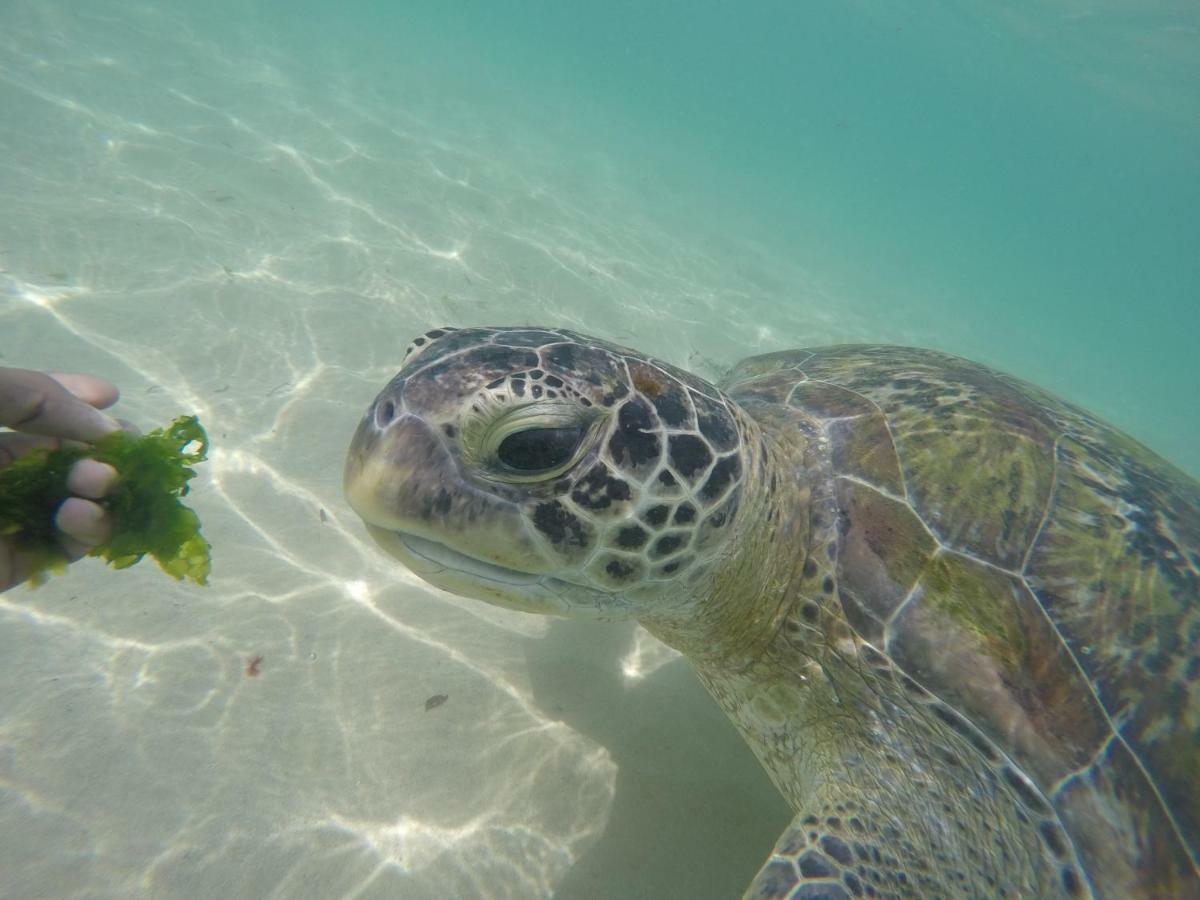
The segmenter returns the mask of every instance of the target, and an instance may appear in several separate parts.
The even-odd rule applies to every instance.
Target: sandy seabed
[[[507,119],[497,123],[411,84],[406,103],[274,45],[251,25],[226,31],[148,6],[13,3],[0,26],[0,358],[4,365],[98,373],[122,387],[117,414],[147,429],[195,412],[209,430],[213,449],[189,497],[214,548],[210,587],[174,583],[148,563],[120,573],[88,559],[41,588],[10,591],[0,603],[0,894],[13,897],[462,897],[733,896],[745,885],[789,817],[785,805],[681,660],[633,626],[548,621],[460,601],[425,586],[375,549],[341,496],[341,461],[357,420],[414,335],[437,325],[536,323],[571,327],[621,341],[709,375],[746,353],[780,348],[780,335],[805,333],[817,344],[859,327],[843,308],[836,327],[802,275],[748,246],[679,237],[643,192],[604,156]]]

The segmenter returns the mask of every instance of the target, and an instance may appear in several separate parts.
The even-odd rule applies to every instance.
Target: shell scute
[[[852,624],[869,640],[876,640],[882,635],[884,624],[913,588],[927,563],[937,549],[937,544],[908,505],[863,484],[839,478],[836,489],[842,515],[839,521],[838,582],[840,592]]]
[[[824,359],[820,353],[804,366],[809,378],[845,379],[846,386],[872,401],[886,417],[913,507],[944,543],[1013,570],[1019,569],[1045,512],[1053,479],[1055,426],[1052,419],[1008,382],[980,366],[940,354],[899,349],[893,354],[876,354],[857,364],[847,354]]]
[[[896,451],[886,421],[881,413],[874,412],[854,420],[830,422],[828,426],[832,463],[834,471],[855,477],[902,498],[906,490]]]
[[[1093,882],[1104,886],[1106,897],[1193,897],[1197,880],[1190,858],[1179,841],[1155,838],[1171,834],[1172,826],[1133,754],[1119,740],[1112,740],[1098,753],[1093,763],[1063,783],[1051,798],[1081,857],[1088,860],[1088,873]],[[1131,842],[1130,835],[1151,836],[1147,841]]]
[[[806,381],[795,385],[788,397],[787,404],[794,408],[800,408],[823,419],[855,417],[870,414],[876,411],[875,406],[868,400],[852,391],[838,386],[817,381]]]
[[[1018,433],[995,433],[952,415],[934,417],[926,421],[899,421],[892,427],[913,506],[946,545],[977,555],[1009,570],[1019,570],[1037,532],[1049,498],[1053,474],[1051,442],[1038,442]]]
[[[925,568],[910,602],[899,612],[889,627],[887,651],[901,668],[952,707],[963,713],[997,744],[1013,751],[1040,785],[1051,785],[1088,763],[1111,734],[1102,712],[1070,655],[1024,582],[1011,574],[951,551],[938,554]]]
[[[1186,833],[1200,834],[1200,798],[1195,779],[1200,767],[1200,683],[1188,679],[1188,665],[1200,652],[1200,582],[1187,550],[1200,544],[1200,497],[1184,477],[1170,478],[1170,473],[1145,471],[1136,454],[1117,456],[1101,453],[1073,438],[1062,438],[1059,448],[1059,469],[1054,504],[1027,566],[1027,580],[1093,684],[1109,716],[1119,725],[1123,737],[1153,773],[1161,795]]]

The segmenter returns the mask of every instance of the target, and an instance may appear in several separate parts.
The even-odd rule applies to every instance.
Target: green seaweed
[[[67,561],[54,520],[59,505],[71,495],[66,482],[73,463],[86,457],[114,466],[120,477],[109,496],[98,502],[108,510],[113,523],[111,540],[90,550],[89,555],[100,557],[117,569],[127,568],[150,554],[169,575],[204,585],[210,570],[209,543],[201,536],[199,517],[178,499],[188,493],[188,482],[196,473],[190,466],[207,459],[208,439],[196,416],[182,416],[167,427],[138,437],[122,431],[110,433],[89,446],[72,446],[33,451],[0,471],[0,536],[34,556],[34,584],[44,580],[46,571],[62,571]]]

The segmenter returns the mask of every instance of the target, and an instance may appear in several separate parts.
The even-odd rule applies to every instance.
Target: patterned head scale
[[[512,328],[445,329],[428,332],[410,345],[402,369],[370,406],[356,433],[346,467],[346,494],[379,542],[428,581],[457,593],[517,608],[560,613],[588,612],[611,617],[641,613],[652,599],[671,594],[672,586],[698,584],[734,525],[741,497],[748,423],[715,387],[681,370],[629,350],[569,332]]]

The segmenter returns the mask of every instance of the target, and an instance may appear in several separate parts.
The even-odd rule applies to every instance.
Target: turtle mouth
[[[400,560],[414,574],[434,586],[461,596],[473,597],[498,606],[533,613],[569,616],[583,614],[605,619],[626,618],[629,613],[629,601],[621,594],[610,593],[545,573],[531,573],[488,562],[455,549],[444,543],[404,531],[368,524],[367,529],[384,550]]]
[[[540,582],[557,580],[544,575],[533,574],[487,562],[454,549],[446,544],[403,531],[387,531],[416,560],[422,561],[425,565],[418,568],[432,567],[428,574],[448,570],[477,579],[512,586],[529,586]]]

